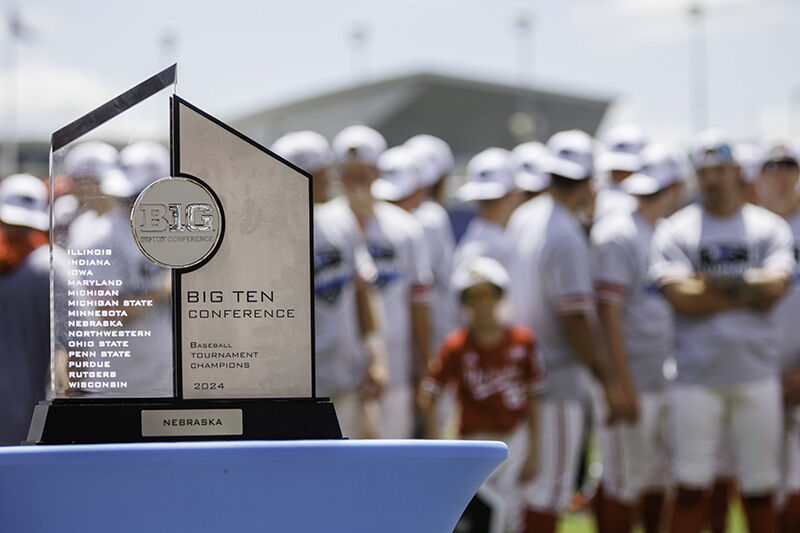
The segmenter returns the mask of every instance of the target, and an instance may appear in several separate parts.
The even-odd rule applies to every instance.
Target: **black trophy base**
[[[301,398],[296,399],[242,400],[194,400],[160,399],[91,401],[71,400],[56,400],[40,403],[35,408],[26,444],[83,444],[182,441],[239,440],[341,439],[342,435],[333,404],[328,398]]]

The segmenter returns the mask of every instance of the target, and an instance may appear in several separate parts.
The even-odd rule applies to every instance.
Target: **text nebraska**
[[[162,422],[163,426],[179,427],[188,426],[222,426],[222,422],[220,418],[173,418],[171,419],[164,419]]]

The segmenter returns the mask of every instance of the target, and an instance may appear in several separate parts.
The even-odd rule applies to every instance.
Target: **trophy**
[[[52,134],[51,146],[51,395],[35,409],[27,441],[41,444],[139,442],[173,440],[342,438],[332,402],[315,396],[311,176],[175,94],[175,64]],[[158,150],[163,149],[168,166],[158,175]],[[152,140],[169,144],[169,153]]]

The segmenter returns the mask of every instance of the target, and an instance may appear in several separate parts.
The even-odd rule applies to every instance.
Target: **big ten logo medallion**
[[[217,247],[222,234],[223,217],[221,209],[215,197],[208,188],[196,180],[182,177],[168,177],[155,182],[142,191],[134,203],[131,213],[131,226],[135,242],[144,255],[159,266],[179,269],[195,266],[210,256]]]

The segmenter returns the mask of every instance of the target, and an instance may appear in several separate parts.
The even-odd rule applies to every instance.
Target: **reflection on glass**
[[[52,229],[52,281],[51,304],[53,354],[52,363],[52,391],[55,398],[170,397],[174,395],[173,375],[170,272],[147,261],[138,249],[131,234],[130,215],[132,203],[141,190],[154,181],[169,175],[168,126],[153,111],[168,117],[170,89],[165,89],[51,154]]]

